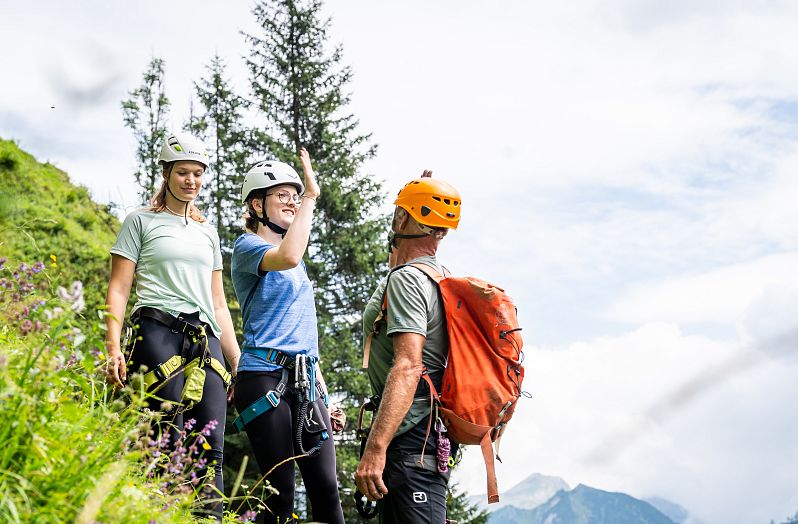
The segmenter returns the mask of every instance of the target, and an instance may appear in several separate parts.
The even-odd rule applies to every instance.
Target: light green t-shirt
[[[136,263],[136,292],[138,299],[132,311],[145,306],[157,308],[173,314],[199,312],[200,319],[210,325],[216,335],[221,337],[221,330],[215,318],[211,288],[212,272],[223,269],[219,238],[215,229],[206,222],[202,223],[189,219],[187,225],[183,218],[164,212],[159,213],[146,210],[137,210],[127,215],[115,243],[110,252],[124,257]]]
[[[415,267],[403,267],[392,273],[389,278],[383,278],[367,304],[363,316],[363,332],[364,340],[373,330],[374,321],[382,306],[383,297],[388,281],[387,298],[388,305],[387,326],[383,325],[377,335],[372,338],[367,372],[373,393],[382,395],[385,387],[387,376],[393,364],[394,354],[392,335],[404,332],[418,333],[426,337],[422,353],[422,362],[431,374],[445,368],[448,350],[445,317],[436,286],[427,276]],[[429,413],[429,398],[415,399],[407,414],[395,434],[400,435],[423,420]],[[415,259],[409,262],[431,264],[441,272],[441,268],[434,257],[426,256]]]

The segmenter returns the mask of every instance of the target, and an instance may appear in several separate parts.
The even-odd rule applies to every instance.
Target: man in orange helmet
[[[420,270],[408,264],[424,264],[443,274],[444,269],[435,258],[438,246],[450,229],[456,229],[460,218],[461,199],[457,190],[446,182],[431,178],[431,171],[425,171],[421,178],[413,180],[404,186],[396,199],[389,244],[391,272],[381,281],[364,310],[363,321],[365,357],[364,362],[377,406],[368,438],[355,477],[358,490],[372,501],[376,501],[380,524],[398,523],[443,524],[446,518],[446,493],[448,481],[448,441],[441,432],[443,428],[432,405],[428,387],[421,377],[423,372],[427,372],[439,391],[448,349],[444,310],[435,284]]]

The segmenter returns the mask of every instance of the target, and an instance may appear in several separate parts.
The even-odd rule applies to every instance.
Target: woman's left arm
[[[212,272],[212,289],[213,303],[216,321],[222,330],[221,341],[221,346],[225,357],[231,368],[233,377],[236,375],[238,362],[240,355],[240,349],[237,342],[231,317],[225,297],[221,270],[216,270]]]

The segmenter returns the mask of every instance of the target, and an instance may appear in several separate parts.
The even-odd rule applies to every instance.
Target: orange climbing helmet
[[[459,192],[447,182],[429,177],[423,177],[409,182],[401,189],[394,203],[405,210],[420,224],[434,228],[441,228],[456,229],[460,219],[461,198]]]

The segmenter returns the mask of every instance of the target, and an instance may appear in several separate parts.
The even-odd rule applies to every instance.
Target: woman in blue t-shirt
[[[279,492],[266,500],[265,523],[292,521],[294,497],[295,467],[290,458],[302,455],[296,461],[303,478],[314,522],[344,523],[337,484],[335,454],[331,430],[340,431],[343,427],[343,415],[340,409],[331,409],[334,421],[328,412],[326,388],[319,368],[318,332],[313,289],[302,260],[308,245],[314,208],[320,192],[307,151],[303,148],[300,155],[305,177],[304,185],[295,170],[287,164],[276,161],[260,161],[246,175],[242,190],[242,200],[247,204],[246,233],[237,239],[232,256],[232,279],[242,312],[244,338],[235,389],[235,404],[240,415],[233,424],[239,429],[245,429],[252,445],[260,471],[265,475],[274,468],[266,479]]]
[[[213,468],[213,483],[217,491],[202,490],[206,506],[201,512],[222,519],[222,466],[226,404],[226,390],[231,378],[224,365],[225,356],[235,375],[239,351],[222,284],[222,261],[219,238],[215,229],[206,222],[193,203],[199,193],[208,164],[208,157],[204,144],[192,135],[174,134],[167,137],[159,158],[163,171],[163,182],[150,207],[132,212],[126,217],[116,242],[112,248],[112,272],[107,292],[106,341],[109,379],[121,388],[126,380],[127,369],[144,372],[144,382],[150,395],[147,401],[151,409],[164,412],[160,420],[161,438],[169,438],[168,446],[173,448],[181,432],[192,418],[195,431],[201,431],[208,446],[202,457],[207,465],[194,472],[202,479],[209,465]],[[136,327],[129,346],[123,348],[120,341],[124,314],[135,275],[137,303],[131,314],[131,324]]]

